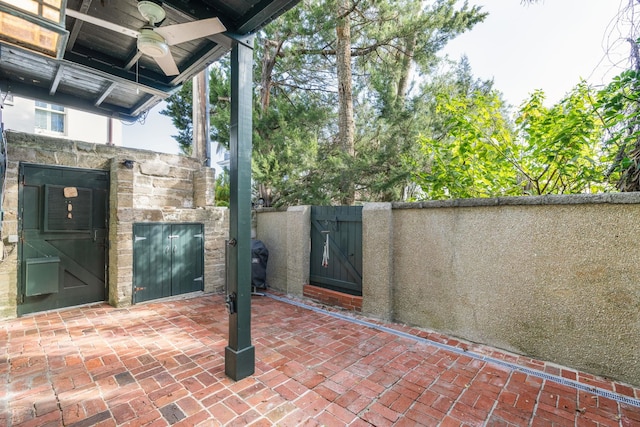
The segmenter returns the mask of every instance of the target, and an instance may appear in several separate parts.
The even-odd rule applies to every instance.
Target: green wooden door
[[[133,302],[135,303],[202,290],[203,286],[204,265],[203,261],[204,247],[203,224],[195,224],[139,223],[134,225],[133,232],[134,247],[133,286]]]
[[[19,183],[19,229],[20,233],[19,256],[20,261],[18,291],[18,315],[100,301],[104,301],[106,294],[106,273],[109,176],[108,171],[102,171],[39,165],[21,164]]]
[[[362,206],[311,206],[311,242],[310,271],[310,283],[314,285],[355,295],[362,295]],[[327,247],[328,260],[324,260],[325,247]]]
[[[171,296],[171,243],[168,238],[170,228],[163,224],[135,224],[133,228],[133,303]]]
[[[203,290],[203,226],[200,224],[175,224],[171,225],[172,246],[172,295],[177,295],[196,291]]]

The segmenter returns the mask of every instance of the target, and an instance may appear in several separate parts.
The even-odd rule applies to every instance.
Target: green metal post
[[[231,106],[230,141],[230,218],[228,280],[229,334],[229,343],[225,350],[225,374],[237,381],[253,374],[255,370],[255,348],[251,344],[251,162],[252,140],[252,92],[253,36],[245,41],[235,42],[231,54]]]

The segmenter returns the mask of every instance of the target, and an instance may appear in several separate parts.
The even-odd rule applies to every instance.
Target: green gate
[[[19,180],[19,227],[20,237],[19,248],[18,315],[100,301],[104,301],[106,294],[106,243],[108,222],[107,215],[108,209],[109,173],[104,171],[52,166],[21,164]]]
[[[203,290],[204,280],[204,228],[202,223],[138,223],[133,226],[133,257],[134,261],[133,270],[133,303]]]
[[[362,295],[362,206],[311,206],[311,235],[310,284],[321,287],[360,296]]]

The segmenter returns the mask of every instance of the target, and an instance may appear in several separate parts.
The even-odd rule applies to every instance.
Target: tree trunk
[[[260,88],[260,113],[263,114],[268,110],[270,103],[270,97],[273,84],[273,71],[276,64],[277,58],[280,55],[283,43],[282,41],[279,42],[265,39],[263,48],[262,65]],[[258,194],[258,198],[257,202],[263,207],[271,207],[272,203],[272,189],[267,185],[263,183],[258,183],[257,188]]]
[[[338,141],[344,153],[350,158],[355,157],[354,138],[355,130],[352,91],[351,46],[350,17],[350,0],[338,0],[338,17],[336,30],[337,36],[336,61],[338,85],[339,114],[338,123]],[[340,188],[342,205],[352,205],[355,200],[355,188],[348,171],[343,171]]]
[[[272,75],[276,62],[278,56],[282,47],[283,41],[278,42],[265,39],[264,42],[262,62],[261,83],[260,93],[261,101],[260,103],[261,107],[261,112],[265,112],[269,106],[270,102],[270,97],[273,79],[272,80]]]
[[[411,71],[413,58],[417,41],[417,35],[416,33],[404,40],[405,48],[401,58],[402,67],[400,71],[400,77],[398,83],[396,95],[396,107],[404,107],[407,94]]]
[[[209,128],[208,83],[208,70],[206,69],[194,76],[192,88],[192,120],[193,124],[192,141],[192,150],[191,157],[195,158],[201,161],[203,165],[210,166],[209,151],[208,147],[209,137]]]

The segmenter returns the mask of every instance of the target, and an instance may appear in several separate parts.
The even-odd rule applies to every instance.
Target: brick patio
[[[0,426],[218,426],[321,425],[332,426],[419,426],[640,426],[640,389],[549,364],[454,340],[438,334],[392,324],[384,324],[353,315],[341,319],[345,312],[313,310],[272,297],[253,297],[253,342],[256,348],[256,375],[235,383],[224,375],[224,349],[227,344],[227,317],[221,295],[207,295],[194,298],[151,303],[120,310],[101,304],[41,314],[0,323],[0,379]]]

